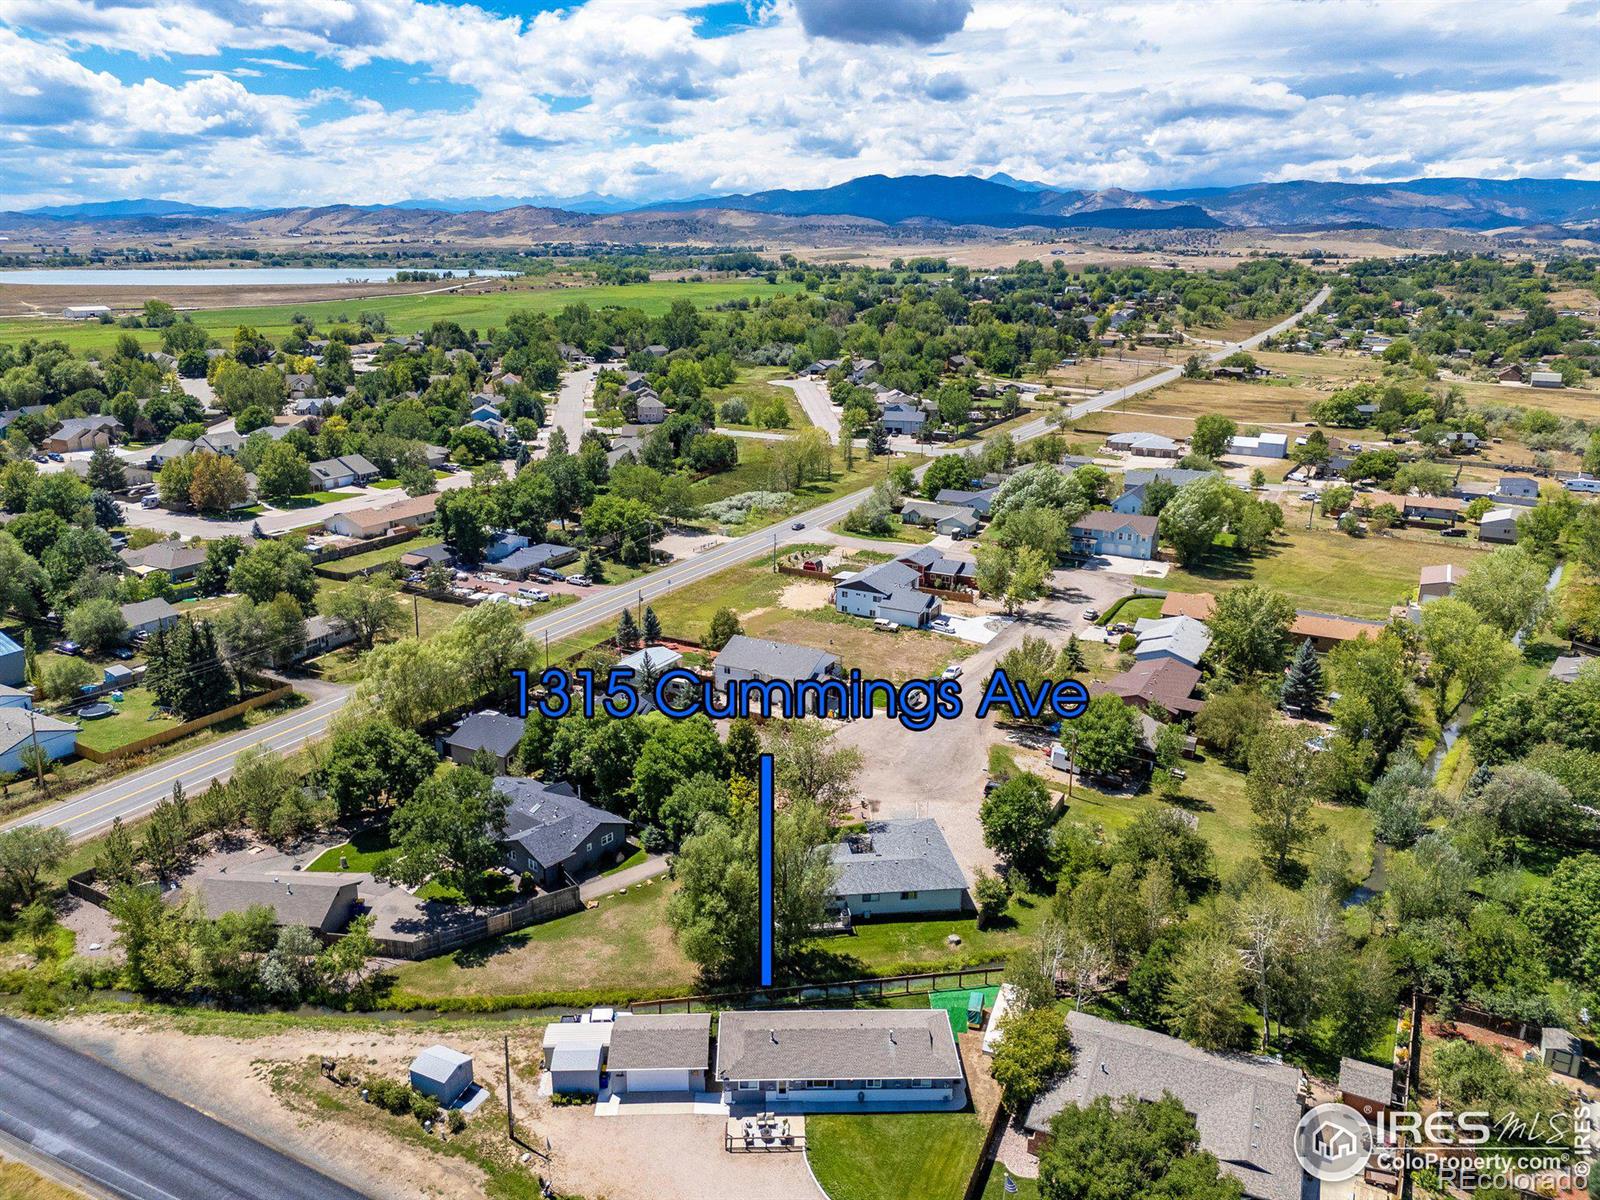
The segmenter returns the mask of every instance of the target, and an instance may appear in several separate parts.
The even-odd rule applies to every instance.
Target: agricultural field
[[[654,317],[667,312],[675,300],[688,299],[705,308],[735,300],[759,298],[797,290],[793,283],[768,284],[759,278],[721,281],[562,287],[540,290],[516,290],[354,298],[346,300],[198,310],[189,314],[195,323],[226,342],[239,325],[248,325],[274,340],[288,333],[293,315],[306,314],[321,328],[366,312],[383,313],[392,329],[403,332],[419,330],[438,320],[450,320],[481,333],[504,322],[515,311],[554,312],[570,304],[585,303],[594,308],[613,307],[636,308]],[[29,337],[62,341],[75,350],[109,349],[123,333],[131,333],[145,349],[160,349],[159,330],[126,330],[116,325],[46,319],[0,320],[0,342],[19,342]]]

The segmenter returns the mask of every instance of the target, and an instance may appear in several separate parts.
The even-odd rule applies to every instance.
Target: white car
[[[958,664],[950,664],[943,672],[941,678],[947,680],[960,678],[962,674],[962,667]]]

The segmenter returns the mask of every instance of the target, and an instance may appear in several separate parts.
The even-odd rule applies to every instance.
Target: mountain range
[[[722,214],[759,214],[811,223],[937,224],[1007,228],[1202,229],[1264,227],[1330,228],[1359,226],[1396,229],[1427,228],[1479,231],[1532,226],[1581,227],[1600,224],[1600,180],[1439,178],[1379,184],[1301,181],[1145,191],[1062,188],[997,173],[987,178],[948,175],[864,176],[824,189],[789,189],[634,203],[600,193],[555,197],[484,196],[449,199],[415,199],[389,205],[336,205],[319,208],[273,209],[215,208],[155,199],[118,200],[46,207],[15,215],[42,221],[100,221],[282,224],[285,217],[307,215],[370,226],[386,218],[400,226],[459,223],[441,218],[482,218],[482,224],[507,230],[516,214],[535,218],[540,226],[607,226],[623,218],[636,224],[739,222]]]

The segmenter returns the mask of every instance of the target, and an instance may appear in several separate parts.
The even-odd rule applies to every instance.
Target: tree
[[[136,882],[138,878],[139,859],[131,837],[122,822],[121,817],[113,818],[112,825],[99,849],[95,866],[97,883],[106,888]]]
[[[77,696],[84,686],[97,682],[101,677],[101,673],[80,658],[67,658],[50,662],[41,668],[39,686],[46,699],[62,700]]]
[[[85,647],[90,653],[99,654],[120,643],[127,636],[128,626],[117,603],[109,599],[92,599],[80,604],[68,613],[65,622],[65,630],[69,638]]]
[[[1442,722],[1455,702],[1474,704],[1486,698],[1515,666],[1520,656],[1498,628],[1485,622],[1474,608],[1451,596],[1429,602],[1422,610],[1422,645],[1428,656],[1436,713]]]
[[[1159,532],[1162,540],[1172,545],[1181,563],[1186,566],[1196,563],[1208,553],[1216,537],[1223,531],[1236,503],[1237,492],[1221,475],[1209,474],[1181,486],[1162,512],[1159,519]]]
[[[984,594],[1001,599],[1007,614],[1018,613],[1024,604],[1044,594],[1052,565],[1040,550],[1028,544],[1012,549],[996,544],[979,545],[976,555],[979,587]]]
[[[642,634],[645,644],[655,644],[661,640],[662,633],[661,622],[652,607],[646,606],[642,626]]]
[[[1227,417],[1216,413],[1205,413],[1196,420],[1190,441],[1192,452],[1214,460],[1221,458],[1227,452],[1230,443],[1237,432],[1237,424]]]
[[[126,485],[126,474],[124,464],[109,447],[99,447],[92,451],[87,470],[86,479],[91,488],[110,492],[121,491]]]
[[[223,512],[246,503],[249,498],[248,485],[244,468],[233,458],[202,451],[192,456],[193,461],[188,494],[189,504],[203,512]]]
[[[1543,942],[1548,960],[1553,968],[1590,988],[1600,985],[1600,855],[1585,853],[1562,860],[1550,876],[1534,888],[1523,905],[1523,916],[1529,927]]]
[[[1373,784],[1368,793],[1367,806],[1373,817],[1374,837],[1383,844],[1402,849],[1411,846],[1423,832],[1427,816],[1440,805],[1440,798],[1434,789],[1430,771],[1414,758],[1395,756],[1387,769]]]
[[[1196,897],[1212,889],[1217,881],[1214,857],[1209,844],[1196,830],[1187,815],[1176,808],[1159,806],[1140,813],[1118,836],[1111,849],[1111,860],[1130,864],[1142,872],[1153,866],[1162,865],[1171,873],[1173,883],[1191,897]]]
[[[1275,674],[1281,671],[1290,645],[1289,630],[1296,616],[1295,604],[1282,594],[1251,583],[1222,592],[1217,598],[1209,624],[1212,636],[1210,651],[1229,674],[1237,678]]]
[[[630,609],[624,608],[620,615],[615,639],[617,646],[621,649],[628,650],[637,649],[639,642],[639,631]]]
[[[1072,726],[1074,766],[1085,775],[1118,776],[1130,767],[1138,751],[1140,740],[1140,729],[1134,712],[1115,695],[1103,694],[1091,699],[1085,711]]]
[[[714,613],[705,638],[705,644],[710,650],[722,650],[731,638],[742,634],[743,630],[736,614],[731,609],[721,608]]]
[[[1321,701],[1324,692],[1321,665],[1309,636],[1301,644],[1291,661],[1285,680],[1282,693],[1285,706],[1292,707],[1302,712],[1314,712]]]
[[[439,757],[419,735],[382,718],[370,718],[335,735],[321,769],[322,784],[342,817],[348,818],[382,804],[397,805],[408,802],[426,780],[433,776]]]
[[[306,494],[313,490],[308,463],[304,454],[286,441],[273,441],[263,451],[256,463],[255,472],[262,497],[277,504],[285,503],[293,497]]]
[[[42,876],[58,867],[65,861],[69,847],[66,833],[58,827],[22,826],[0,832],[0,901],[14,908],[23,907],[33,902],[40,894]]]
[[[1241,1014],[1243,1007],[1243,964],[1235,946],[1215,934],[1190,939],[1177,956],[1161,1007],[1169,1028],[1177,1035],[1205,1050],[1228,1050],[1245,1045],[1249,1030]]]
[[[404,626],[407,620],[394,581],[380,576],[372,576],[324,593],[318,601],[319,612],[331,619],[342,622],[350,628],[362,649],[371,649],[377,639]]]
[[[260,541],[240,555],[229,577],[229,587],[259,603],[269,602],[280,593],[287,593],[299,603],[303,611],[310,611],[317,588],[317,580],[310,557],[304,552],[298,539],[270,539]]]
[[[397,806],[390,825],[390,838],[398,853],[389,868],[394,879],[411,887],[434,878],[476,904],[492,892],[491,872],[503,861],[499,843],[505,821],[507,798],[493,787],[489,777],[468,767],[456,767],[423,783],[408,800]]]
[[[1051,1139],[1040,1160],[1039,1193],[1046,1200],[1233,1200],[1244,1194],[1238,1180],[1222,1173],[1217,1157],[1201,1148],[1195,1122],[1178,1098],[1167,1092],[1151,1103],[1131,1094],[1116,1101],[1101,1095],[1086,1106],[1067,1105],[1051,1121]]]
[[[979,867],[974,877],[972,893],[977,909],[977,924],[980,929],[992,927],[1008,909],[1012,894],[1011,886],[1005,878]]]
[[[775,783],[780,792],[791,801],[811,801],[832,818],[843,817],[856,797],[855,780],[863,764],[863,756],[860,750],[835,744],[832,730],[819,722],[799,718],[771,722],[767,728],[767,746],[774,759]]]
[[[158,631],[146,645],[147,666],[145,682],[162,706],[171,710],[185,722],[232,703],[236,682],[222,653],[211,621],[186,617],[170,629]]]
[[[488,542],[494,515],[491,498],[476,488],[462,488],[440,493],[436,509],[436,520],[445,543],[461,561],[472,563],[479,561]]]
[[[752,807],[736,819],[707,814],[679,850],[673,869],[679,885],[668,904],[668,921],[683,953],[698,965],[705,979],[722,983],[754,983],[760,961],[757,924],[747,918],[757,907],[757,815]],[[792,969],[824,916],[834,873],[826,850],[832,839],[827,816],[817,804],[801,798],[784,805],[778,812],[774,829],[774,915],[773,948],[775,976],[783,979]]]
[[[683,720],[668,720],[655,716],[647,720],[648,735],[633,764],[632,787],[633,808],[630,815],[637,826],[646,827],[658,825],[661,807],[676,786],[699,775],[706,775],[720,781],[727,775],[726,758],[714,726],[706,716],[699,714]]]
[[[1002,1090],[1002,1103],[1012,1114],[1020,1114],[1071,1066],[1071,1047],[1066,1024],[1060,1012],[1050,1008],[1026,1009],[1016,1008],[1008,1011],[999,1022],[1000,1041],[994,1050],[990,1065],[992,1077]]]
[[[980,817],[985,845],[996,852],[1008,866],[1034,878],[1041,878],[1049,859],[1053,803],[1049,790],[1040,778],[1027,772],[1012,777],[984,798],[980,808]]]
[[[1321,831],[1313,815],[1316,793],[1316,751],[1311,747],[1308,733],[1300,726],[1274,723],[1259,733],[1251,744],[1246,790],[1254,817],[1254,834],[1261,847],[1263,861],[1282,878],[1297,853]]]
[[[922,483],[924,497],[933,498],[943,489],[964,490],[970,487],[974,475],[972,465],[960,454],[948,454],[935,459],[925,472]]]
[[[1548,608],[1547,567],[1520,546],[1503,546],[1476,560],[1454,591],[1451,598],[1464,602],[1508,638],[1522,631],[1535,631],[1542,621]]]

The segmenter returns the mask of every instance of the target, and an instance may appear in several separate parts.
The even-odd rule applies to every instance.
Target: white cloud
[[[0,0],[0,175],[51,199],[151,192],[202,201],[273,204],[394,201],[418,195],[557,195],[593,191],[647,198],[727,190],[822,186],[870,172],[1006,173],[1067,186],[1149,187],[1303,177],[1360,180],[1415,174],[1600,176],[1600,99],[1593,84],[1590,19],[1581,8],[1541,1],[1520,6],[1514,22],[1490,7],[1431,0],[1384,6],[1338,0],[1316,5],[1129,0],[1086,9],[1063,0],[757,0],[748,26],[713,37],[693,0],[593,0],[523,18],[480,6],[400,0]],[[316,72],[304,99],[281,95],[223,53],[261,68]],[[180,87],[152,77],[150,60],[182,56]],[[401,96],[367,81],[392,68],[417,82]],[[84,46],[110,51],[116,73],[82,65]]]

